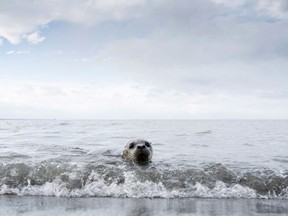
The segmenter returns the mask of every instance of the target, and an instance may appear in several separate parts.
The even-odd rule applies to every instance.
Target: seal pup
[[[146,140],[142,139],[135,139],[137,140],[132,140],[127,143],[124,149],[123,153],[122,158],[127,161],[131,161],[142,165],[147,164],[150,162],[151,162],[153,151],[151,143]]]

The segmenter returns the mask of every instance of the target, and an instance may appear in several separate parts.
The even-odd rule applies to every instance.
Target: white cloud
[[[37,44],[45,40],[45,37],[41,36],[39,32],[35,32],[27,35],[24,35],[24,39],[25,37],[29,43],[33,44]]]
[[[63,55],[64,53],[64,51],[62,50],[55,50],[53,53],[57,55]]]
[[[31,43],[37,43],[43,41],[44,37],[37,33],[41,27],[45,26],[51,22],[59,20],[64,21],[84,24],[85,25],[93,25],[105,21],[116,21],[134,18],[143,18],[155,22],[161,21],[162,23],[175,21],[177,19],[196,24],[202,18],[210,18],[214,16],[216,11],[225,13],[223,8],[213,7],[213,4],[218,4],[234,8],[239,8],[244,11],[251,11],[250,14],[260,15],[282,19],[287,19],[287,0],[257,0],[253,1],[243,0],[237,0],[233,1],[227,0],[181,1],[161,0],[157,1],[139,0],[85,0],[81,1],[73,0],[44,0],[40,1],[28,0],[24,2],[14,0],[8,1],[4,0],[0,0],[0,36],[15,44],[19,43],[24,38],[28,39]],[[32,32],[29,37],[22,37]],[[153,20],[156,16],[158,12],[158,18]],[[229,15],[229,10],[225,12]]]
[[[0,80],[0,110],[2,110],[0,118],[32,118],[36,117],[41,118],[106,118],[111,119],[118,118],[131,119],[154,118],[192,118],[196,119],[207,118],[288,118],[286,109],[288,102],[274,98],[265,98],[254,95],[241,95],[225,93],[218,91],[211,94],[201,94],[196,92],[192,93],[184,92],[136,83],[126,83],[115,85],[95,86],[97,85],[85,85],[69,83],[46,83],[26,81],[4,80]]]
[[[239,91],[246,92],[251,90],[277,87],[286,88],[286,84],[282,81],[288,79],[288,75],[286,72],[288,67],[287,54],[284,49],[288,35],[288,30],[284,27],[288,24],[282,22],[273,24],[269,23],[247,22],[242,23],[228,17],[226,18],[216,19],[209,23],[201,22],[201,26],[202,30],[198,30],[197,26],[191,26],[195,29],[190,30],[188,23],[187,26],[189,30],[177,29],[179,27],[170,26],[163,30],[154,33],[151,37],[142,39],[125,39],[112,42],[98,55],[101,59],[110,58],[109,63],[113,63],[118,69],[120,68],[131,76],[138,79],[148,80],[153,83],[161,85],[171,86],[187,90],[196,89],[203,91],[213,91],[217,89],[229,91],[232,89]],[[268,32],[278,32],[278,34],[271,34]]]
[[[3,44],[3,40],[0,36],[0,46]]]
[[[26,55],[32,53],[29,51],[22,50],[16,51],[13,50],[6,52],[6,55]]]
[[[79,58],[75,59],[75,61],[80,62],[85,62],[83,63],[87,62],[90,62],[91,60],[91,59],[83,57],[84,58]]]
[[[236,0],[232,1],[228,0],[210,0],[210,1],[230,7],[236,7],[234,8],[246,6],[245,7],[245,8],[246,9],[242,8],[244,10],[251,10],[256,13],[260,15],[267,16],[272,18],[283,19],[288,19],[288,4],[287,0],[253,0],[255,1],[247,0]]]
[[[1,36],[14,44],[20,43],[24,36],[28,33],[37,31],[40,27],[44,26],[53,21],[59,20],[79,23],[91,25],[106,20],[120,20],[128,17],[139,16],[138,12],[131,9],[139,5],[141,5],[145,2],[142,0],[104,0],[106,1],[98,0],[86,0],[82,1],[72,0],[44,0],[40,1],[28,0],[24,2],[14,0],[8,1],[4,0],[0,0],[0,36]],[[35,33],[27,37],[24,37],[32,42],[41,42],[44,38]]]
[[[172,91],[165,91],[158,95],[156,90],[150,86],[140,86],[134,83],[130,83],[106,86],[83,85],[79,84],[63,83],[44,83],[25,81],[5,81],[0,82],[0,107],[6,106],[15,107],[23,107],[31,107],[31,110],[42,110],[43,117],[48,117],[44,110],[50,110],[69,114],[71,118],[79,118],[83,117],[90,118],[140,118],[161,116],[161,117],[177,115],[179,109],[175,110],[175,105],[169,106],[172,104],[179,103],[179,98],[176,99],[176,93]],[[28,115],[33,117],[33,111]],[[51,117],[53,117],[53,113],[50,113]],[[11,112],[10,117],[14,114]],[[4,118],[7,116],[0,116]]]
[[[16,52],[13,50],[6,52],[7,55],[12,55]]]
[[[285,0],[258,0],[256,6],[258,10],[266,15],[276,18],[281,19],[288,19],[288,2]]]
[[[211,1],[218,4],[222,4],[230,7],[238,7],[244,5],[246,2],[246,0],[232,0],[234,1],[226,0],[209,0]]]

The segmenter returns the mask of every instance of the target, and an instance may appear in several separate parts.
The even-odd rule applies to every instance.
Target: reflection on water
[[[42,197],[28,197],[6,196],[0,196],[0,210],[2,215],[22,215],[24,214],[33,216],[44,215],[117,215],[121,216],[154,215],[166,216],[173,215],[201,215],[205,216],[226,215],[245,215],[256,216],[263,215],[267,216],[278,215],[287,215],[288,211],[288,203],[284,200],[266,200],[224,199],[226,200],[218,199],[126,199],[104,198],[64,198]]]

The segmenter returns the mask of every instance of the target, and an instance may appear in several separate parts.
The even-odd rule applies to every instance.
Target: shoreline
[[[78,198],[48,197],[38,196],[0,195],[0,215],[57,215],[141,215],[205,215],[210,216],[221,215],[263,215],[267,216],[272,215],[288,215],[288,205],[287,200],[276,200],[246,199],[205,199],[199,198],[177,199],[146,199],[124,198],[102,198],[98,197]]]

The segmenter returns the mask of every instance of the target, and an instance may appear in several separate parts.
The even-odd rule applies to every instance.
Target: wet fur
[[[127,161],[130,161],[138,163],[147,163],[151,162],[152,157],[153,153],[153,149],[151,143],[147,141],[142,139],[137,139],[139,140],[132,140],[127,143],[124,149],[122,156],[123,159]],[[138,161],[139,158],[141,154],[144,155],[144,158],[147,157],[147,160],[142,161]],[[129,146],[132,144],[130,143],[134,143],[134,148],[130,149]],[[144,149],[140,150],[136,147],[140,146]],[[145,143],[149,143],[150,146],[148,147],[145,144]],[[146,146],[144,147],[143,147],[144,145]]]

